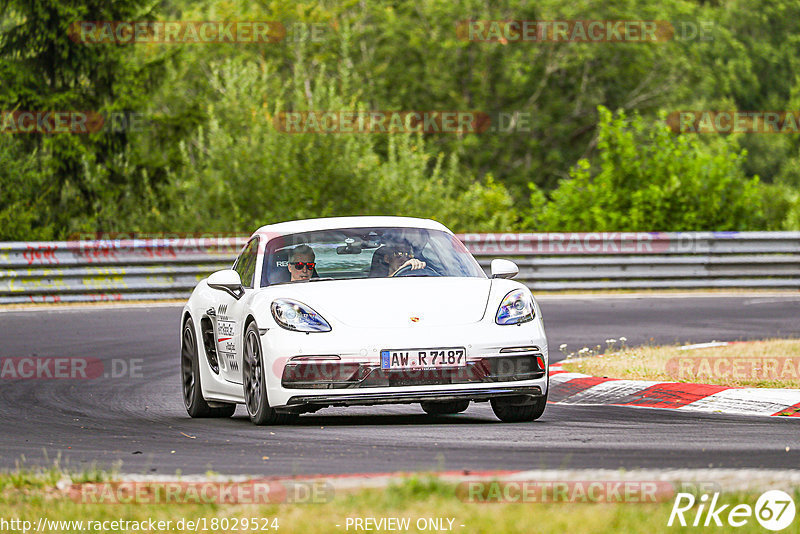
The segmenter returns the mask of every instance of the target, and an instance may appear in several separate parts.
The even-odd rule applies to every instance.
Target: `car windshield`
[[[456,237],[444,231],[412,228],[375,227],[322,230],[285,235],[270,240],[266,248],[262,273],[262,287],[292,281],[294,276],[292,270],[311,272],[304,277],[310,281],[363,278],[383,278],[391,276],[433,276],[486,278],[485,274],[478,263]],[[397,268],[404,263],[414,264],[403,269]]]

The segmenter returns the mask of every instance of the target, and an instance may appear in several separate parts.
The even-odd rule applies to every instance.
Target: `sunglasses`
[[[294,269],[300,270],[304,269],[313,270],[315,266],[315,262],[294,262],[289,264],[296,268]]]

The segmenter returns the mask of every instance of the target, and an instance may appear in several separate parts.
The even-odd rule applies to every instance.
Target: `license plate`
[[[381,350],[381,369],[387,369],[441,368],[462,367],[466,367],[466,352],[464,348],[437,348],[435,349],[420,349],[386,350]]]

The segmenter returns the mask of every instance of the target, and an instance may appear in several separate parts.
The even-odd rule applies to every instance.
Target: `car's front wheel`
[[[470,401],[468,400],[455,400],[457,401],[439,402],[434,402],[430,401],[426,402],[421,402],[421,407],[428,415],[447,415],[460,413],[464,411],[469,407]]]
[[[267,395],[265,366],[263,353],[260,341],[259,332],[255,322],[251,322],[247,327],[244,338],[243,371],[243,382],[245,402],[251,421],[256,425],[275,424],[288,424],[297,418],[297,414],[279,413],[269,406]]]
[[[192,319],[188,318],[185,322],[182,333],[181,354],[181,364],[182,388],[184,403],[188,413],[192,418],[215,417],[229,417],[233,415],[236,408],[235,403],[219,407],[212,407],[203,399],[200,375],[198,349],[194,327]]]
[[[541,417],[546,407],[547,399],[547,393],[544,396],[536,398],[532,403],[526,403],[527,399],[522,399],[518,397],[503,397],[491,399],[491,405],[494,413],[502,422],[528,422],[533,421]]]

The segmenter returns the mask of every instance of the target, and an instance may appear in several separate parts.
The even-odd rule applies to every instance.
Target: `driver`
[[[427,262],[414,258],[413,250],[408,246],[398,245],[389,247],[385,254],[384,258],[388,265],[388,276],[392,277],[401,269],[407,266],[412,270],[416,270],[425,268]]]
[[[291,250],[289,254],[288,265],[288,269],[291,275],[292,282],[309,280],[314,272],[315,262],[315,255],[313,249],[307,245],[303,244]]]

